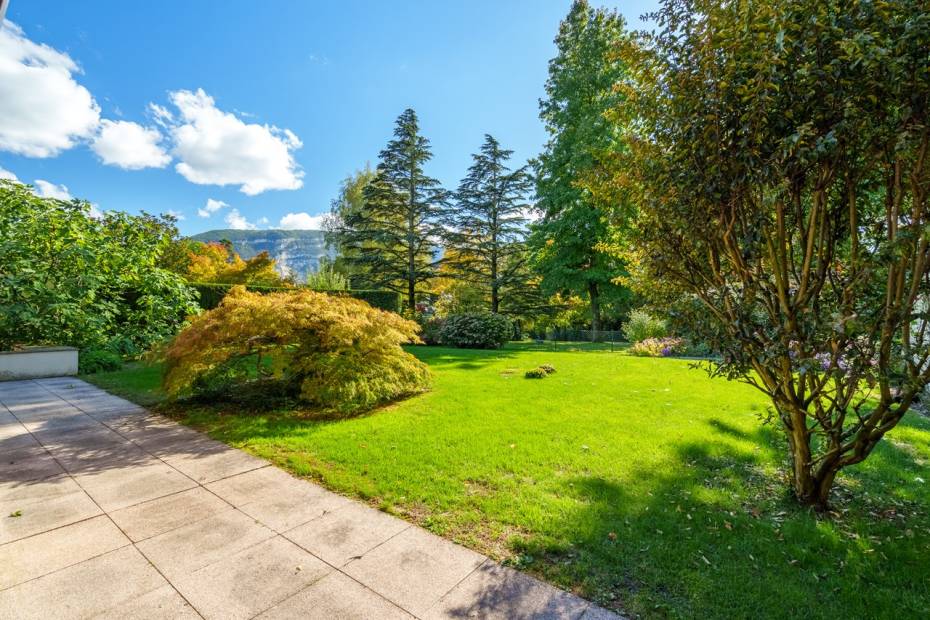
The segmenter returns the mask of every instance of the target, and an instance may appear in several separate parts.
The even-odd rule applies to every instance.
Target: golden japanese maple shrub
[[[188,327],[178,334],[166,350],[165,390],[173,397],[227,390],[267,388],[270,394],[289,393],[314,406],[344,413],[354,413],[403,396],[424,391],[429,387],[430,375],[426,365],[402,349],[401,344],[419,341],[417,324],[392,313],[376,309],[361,300],[304,290],[262,294],[248,292],[241,285],[232,288],[219,306],[194,318]]]

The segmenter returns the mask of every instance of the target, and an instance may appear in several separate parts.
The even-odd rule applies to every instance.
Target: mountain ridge
[[[278,271],[283,275],[292,275],[299,281],[305,281],[307,274],[318,269],[321,257],[332,259],[335,255],[334,250],[328,247],[325,238],[325,232],[321,230],[295,230],[273,229],[252,230],[230,229],[215,229],[189,236],[190,239],[205,242],[229,240],[237,253],[244,259],[248,259],[265,250],[270,256],[275,259]]]

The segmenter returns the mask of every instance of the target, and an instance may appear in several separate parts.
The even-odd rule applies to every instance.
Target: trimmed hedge
[[[384,290],[352,290],[348,291],[318,291],[333,295],[346,295],[366,302],[373,307],[393,312],[398,312],[400,305],[400,296],[397,292]],[[199,293],[199,306],[205,310],[210,310],[217,307],[228,292],[235,285],[219,283],[191,283],[192,287]],[[292,290],[296,290],[292,288],[255,285],[244,285],[248,291],[262,294]]]

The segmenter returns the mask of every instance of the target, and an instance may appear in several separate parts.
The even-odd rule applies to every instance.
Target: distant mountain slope
[[[253,230],[219,229],[192,235],[192,239],[206,242],[227,239],[232,243],[234,248],[243,258],[248,259],[263,251],[267,251],[277,262],[278,268],[282,274],[293,273],[299,282],[304,281],[308,273],[318,268],[320,258],[326,256],[333,258],[335,253],[327,248],[323,231],[317,230]]]

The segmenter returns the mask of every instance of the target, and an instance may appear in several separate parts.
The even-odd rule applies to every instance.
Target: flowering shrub
[[[439,336],[441,344],[462,348],[476,348],[483,349],[498,348],[511,339],[513,332],[512,321],[503,315],[491,313],[463,313],[448,317],[440,330]]]
[[[636,343],[649,339],[664,338],[667,334],[667,327],[665,321],[654,317],[643,310],[635,310],[630,313],[628,320],[622,327],[624,335],[628,341]]]
[[[660,357],[667,357],[684,353],[686,348],[682,338],[666,337],[664,338],[648,338],[635,343],[630,349],[630,353],[637,356]]]
[[[424,391],[429,386],[429,371],[424,364],[401,348],[404,343],[418,341],[418,325],[393,313],[378,310],[359,300],[301,289],[265,294],[249,293],[241,285],[232,288],[219,306],[194,318],[189,326],[176,336],[167,349],[164,385],[169,395],[231,395],[243,389],[260,393],[289,395],[322,409],[353,413],[405,395]]]

